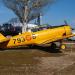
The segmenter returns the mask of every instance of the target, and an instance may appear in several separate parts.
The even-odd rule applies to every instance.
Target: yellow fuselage
[[[3,44],[1,45],[0,46],[0,47],[5,48],[10,48],[20,46],[29,45],[33,44],[34,46],[34,44],[39,45],[40,44],[44,44],[56,41],[66,38],[68,38],[66,37],[72,35],[72,32],[70,26],[66,25],[68,26],[62,26],[54,28],[47,29],[35,32],[27,32],[14,36],[10,38],[10,40],[5,43],[4,42],[4,46]]]

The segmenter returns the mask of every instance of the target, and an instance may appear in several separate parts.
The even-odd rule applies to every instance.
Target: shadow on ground
[[[21,50],[19,49],[23,50],[27,50],[32,49],[34,50],[37,49],[43,51],[45,51],[51,53],[62,53],[62,51],[61,50],[57,48],[58,49],[53,49],[49,46],[47,47],[39,46],[33,45],[35,46],[28,46],[24,47],[23,45],[23,47],[19,47],[7,49],[0,49],[1,51],[8,50]]]

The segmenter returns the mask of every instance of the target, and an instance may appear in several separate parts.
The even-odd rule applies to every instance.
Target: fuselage
[[[10,40],[0,46],[0,47],[5,48],[10,48],[20,46],[30,45],[33,44],[33,45],[36,44],[36,45],[49,43],[52,42],[57,41],[61,39],[64,39],[64,37],[72,34],[72,32],[70,26],[66,25],[64,26],[62,26],[48,29],[42,30],[35,32],[27,32],[14,36],[10,38]]]

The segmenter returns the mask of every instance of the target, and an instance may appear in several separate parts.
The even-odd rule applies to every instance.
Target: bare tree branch
[[[3,0],[3,3],[10,9],[18,16],[21,23],[23,24],[22,31],[23,32],[27,31],[27,23],[32,20],[38,17],[40,14],[41,13],[43,12],[43,8],[48,5],[52,5],[50,4],[54,3],[55,0]],[[40,22],[39,19],[38,22]]]
[[[47,5],[50,4],[50,5],[56,0],[3,0],[3,3],[17,15],[22,23],[24,22],[22,21],[27,21],[28,22],[36,18],[39,14],[40,13],[42,13],[42,9]],[[27,6],[27,7],[26,8],[26,6]]]

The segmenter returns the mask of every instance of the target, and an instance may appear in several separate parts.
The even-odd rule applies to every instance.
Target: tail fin
[[[7,38],[0,33],[0,43],[8,40],[8,38]]]
[[[0,40],[7,38],[5,37],[4,37],[0,32]]]

